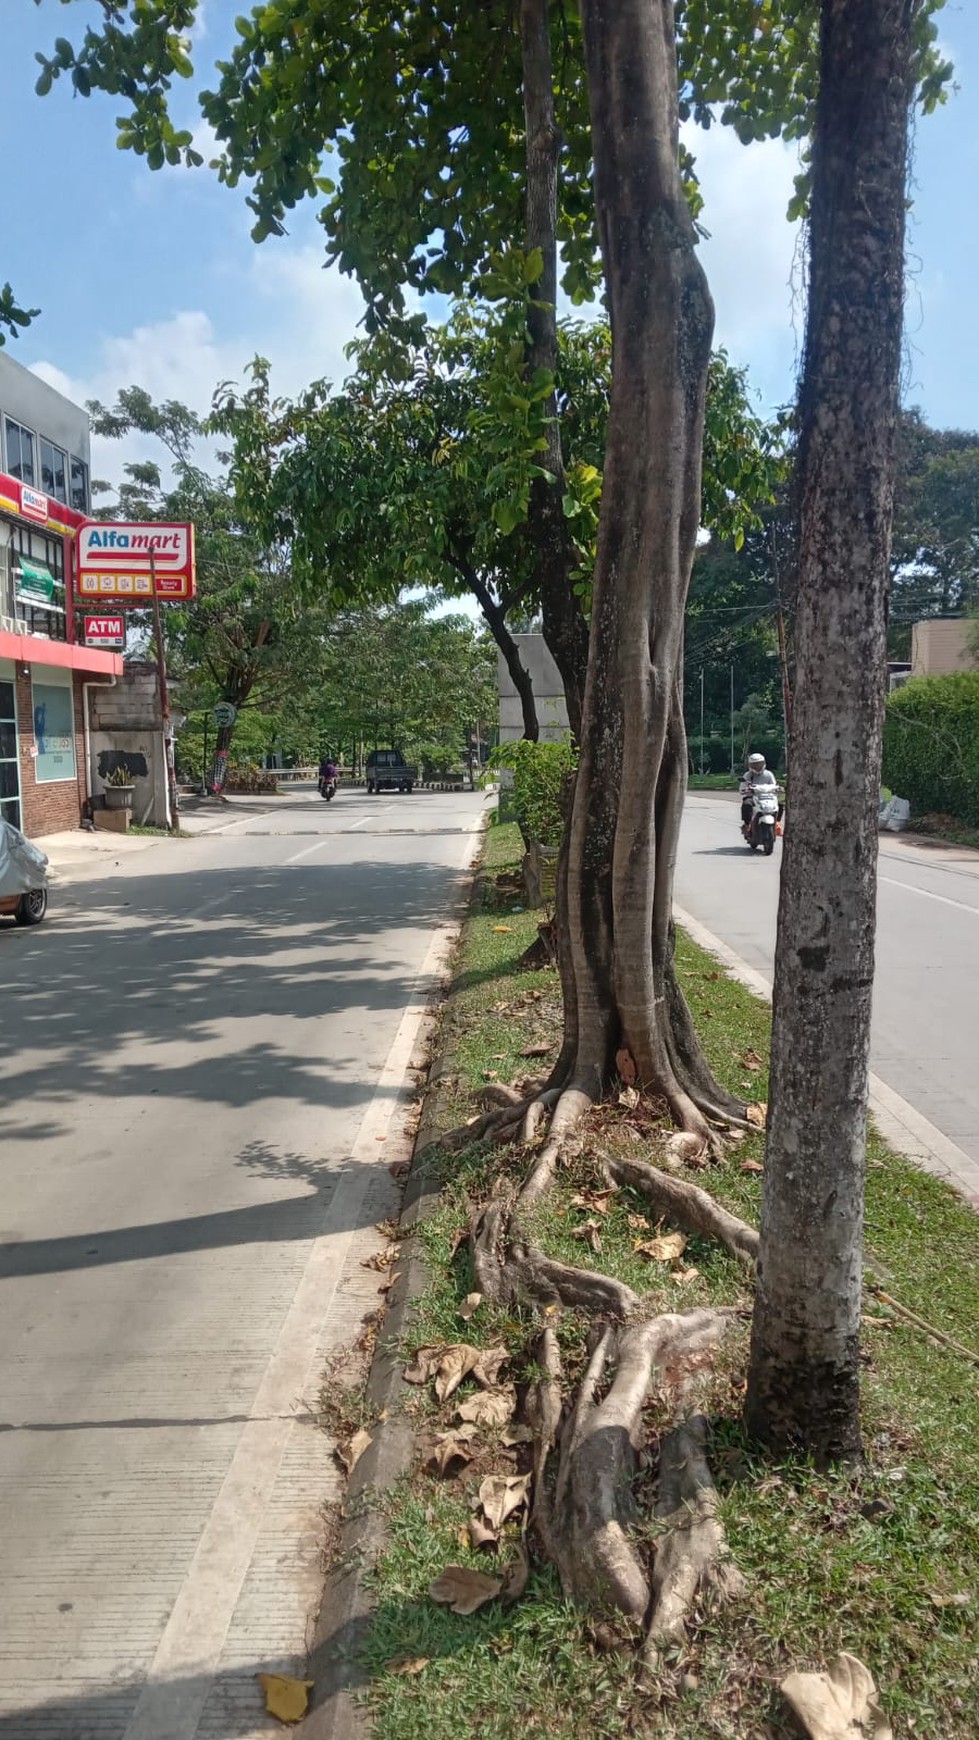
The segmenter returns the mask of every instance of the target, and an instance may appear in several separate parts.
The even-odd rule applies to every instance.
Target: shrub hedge
[[[553,742],[512,741],[501,745],[491,755],[490,766],[508,768],[512,775],[512,814],[528,847],[534,842],[554,848],[560,845],[563,831],[562,793],[565,779],[577,765],[577,753],[569,737]]]
[[[922,677],[913,679],[888,697],[885,716],[883,780],[894,793],[909,800],[914,815],[944,812],[971,826],[979,826],[979,670],[942,677]]]

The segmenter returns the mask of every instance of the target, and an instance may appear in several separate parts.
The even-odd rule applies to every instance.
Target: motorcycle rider
[[[338,780],[338,768],[331,755],[327,751],[323,756],[319,765],[318,776],[319,788],[321,792],[326,784],[331,783],[336,784]]]
[[[742,800],[741,811],[743,828],[747,828],[751,823],[753,810],[753,797],[756,789],[767,788],[777,790],[777,781],[771,771],[767,768],[764,755],[754,751],[748,758],[747,768],[742,776],[739,789]],[[783,807],[780,802],[777,819],[781,821]]]

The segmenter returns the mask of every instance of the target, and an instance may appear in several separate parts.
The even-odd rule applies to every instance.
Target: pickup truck
[[[368,755],[366,770],[367,793],[372,794],[387,789],[410,793],[418,777],[417,767],[406,763],[400,751],[393,749],[376,749]]]

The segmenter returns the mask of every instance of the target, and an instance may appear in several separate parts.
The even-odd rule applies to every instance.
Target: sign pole
[[[179,830],[179,820],[176,784],[172,726],[161,614],[157,589],[155,560],[152,547],[149,554],[152,595],[153,623],[156,651],[167,785],[168,806],[172,827]]]

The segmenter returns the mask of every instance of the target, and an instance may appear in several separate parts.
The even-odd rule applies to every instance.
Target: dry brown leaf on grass
[[[686,1234],[675,1231],[659,1235],[648,1241],[636,1240],[633,1247],[637,1253],[656,1261],[665,1263],[673,1261],[683,1254],[687,1241]]]
[[[608,1213],[614,1198],[618,1193],[617,1189],[608,1188],[600,1191],[586,1189],[575,1193],[571,1198],[572,1206],[588,1208],[603,1215]]]
[[[265,1710],[284,1724],[295,1724],[302,1720],[308,1708],[309,1694],[315,1682],[274,1674],[259,1673],[257,1677],[265,1699]]]
[[[494,934],[512,934],[513,927],[506,925],[497,925],[493,927]]]
[[[753,1159],[747,1159],[740,1165],[740,1172],[747,1174],[761,1174],[764,1170],[763,1164]]]
[[[843,1652],[834,1659],[826,1672],[791,1672],[781,1683],[780,1690],[811,1740],[893,1740],[891,1727],[876,1701],[876,1686],[868,1669],[855,1657]]]
[[[602,1249],[601,1231],[600,1222],[593,1218],[589,1219],[580,1225],[570,1230],[570,1237],[587,1241],[590,1247],[596,1254],[601,1253]]]
[[[688,1132],[677,1132],[668,1139],[666,1146],[667,1156],[688,1165],[706,1164],[706,1143],[701,1137]]]
[[[469,1321],[482,1301],[483,1295],[477,1291],[469,1293],[458,1308],[457,1315],[465,1321]]]
[[[365,1429],[358,1429],[346,1444],[338,1444],[335,1449],[335,1456],[349,1476],[360,1458],[373,1441],[371,1435]]]
[[[764,1067],[764,1060],[755,1050],[749,1049],[745,1053],[742,1059],[745,1068],[752,1072],[756,1072]]]
[[[695,1267],[691,1266],[676,1272],[675,1277],[676,1281],[681,1284],[688,1284],[700,1277],[700,1271]]]
[[[529,1575],[529,1558],[524,1541],[517,1542],[515,1557],[504,1569],[501,1599],[504,1606],[512,1605],[525,1593]]]
[[[633,1086],[627,1085],[620,1090],[618,1097],[618,1104],[627,1110],[634,1110],[638,1107],[640,1100],[639,1090]]]
[[[553,1043],[541,1043],[528,1046],[520,1051],[519,1056],[524,1059],[541,1058],[549,1055],[553,1049]]]
[[[487,1389],[495,1387],[502,1366],[508,1358],[507,1348],[500,1346],[481,1350],[469,1344],[436,1345],[418,1348],[404,1371],[405,1382],[416,1384],[424,1384],[434,1377],[436,1398],[444,1402],[456,1391],[465,1377],[471,1374],[482,1387]]]
[[[457,1565],[449,1565],[430,1586],[429,1595],[436,1603],[448,1605],[453,1612],[462,1616],[470,1615],[499,1594],[502,1587],[502,1579]]]
[[[487,1476],[480,1485],[478,1498],[487,1522],[495,1529],[501,1529],[508,1518],[527,1503],[531,1477],[529,1473],[516,1476],[494,1475]]]
[[[757,1128],[762,1129],[766,1128],[767,1114],[767,1102],[758,1102],[747,1105],[745,1114],[747,1121]]]
[[[630,1214],[627,1218],[627,1223],[630,1229],[637,1231],[650,1230],[650,1223],[646,1217],[638,1214]]]
[[[509,1390],[483,1390],[463,1401],[457,1410],[458,1417],[467,1423],[486,1426],[505,1426],[511,1419],[516,1407],[516,1393]]]
[[[397,1676],[412,1677],[419,1675],[429,1664],[430,1658],[403,1655],[393,1658],[384,1664],[387,1672]]]
[[[436,1439],[432,1452],[424,1466],[444,1479],[459,1473],[473,1460],[469,1433],[453,1431],[440,1434]]]
[[[500,1531],[493,1528],[481,1516],[474,1516],[469,1520],[468,1527],[460,1530],[460,1545],[477,1550],[487,1547],[496,1548],[500,1539]]]

